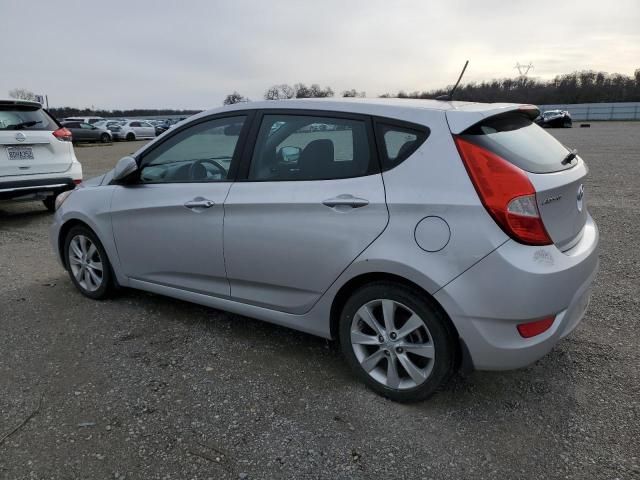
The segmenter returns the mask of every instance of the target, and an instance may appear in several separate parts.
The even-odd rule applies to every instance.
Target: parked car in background
[[[73,143],[90,142],[95,142],[108,143],[112,141],[112,135],[110,131],[105,128],[83,122],[71,121],[66,121],[61,124],[66,128],[71,131]]]
[[[92,125],[100,121],[104,120],[104,118],[102,117],[92,116],[89,116],[85,117],[71,117],[63,119],[64,122],[71,121],[78,122],[82,122],[92,124]]]
[[[12,99],[8,100],[0,100],[0,200],[42,201],[48,210],[53,211],[57,195],[73,188],[82,181],[82,168],[75,155],[71,141],[72,135],[70,131],[62,126],[43,109],[40,103]]]
[[[97,127],[105,129],[110,131],[112,127],[119,126],[127,120],[103,120],[93,124]]]
[[[572,119],[570,114],[568,111],[560,110],[550,110],[544,112],[539,116],[535,119],[535,123],[545,128],[572,128]]]
[[[170,123],[166,120],[149,120],[148,122],[152,124],[155,128],[156,136],[159,136],[170,128]]]
[[[113,170],[84,184],[60,203],[50,232],[54,249],[79,292],[93,299],[105,298],[114,286],[137,288],[265,320],[327,338],[337,338],[354,373],[375,391],[399,401],[424,399],[443,385],[461,364],[465,369],[500,370],[523,367],[544,356],[579,324],[588,306],[592,284],[598,268],[598,230],[587,209],[584,185],[588,170],[582,159],[532,122],[540,111],[531,105],[473,103],[394,99],[292,100],[238,104],[198,114],[117,163]],[[316,124],[327,125],[322,131],[310,128]]]
[[[115,139],[131,141],[141,139],[149,139],[157,137],[155,127],[146,121],[136,120],[128,120],[111,129],[111,131]]]

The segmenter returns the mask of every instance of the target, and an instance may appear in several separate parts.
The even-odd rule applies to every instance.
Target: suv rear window
[[[471,127],[462,133],[461,137],[494,153],[520,168],[531,173],[549,173],[571,168],[571,163],[563,165],[562,162],[569,152],[569,150],[525,115],[517,113],[510,113],[489,118]]]
[[[53,131],[58,128],[56,123],[45,111],[38,107],[34,106],[27,106],[11,104],[10,105],[0,104],[0,130],[38,130]]]

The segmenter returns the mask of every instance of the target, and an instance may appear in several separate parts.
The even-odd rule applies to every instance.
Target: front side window
[[[346,178],[361,176],[371,173],[372,157],[369,145],[366,122],[359,120],[300,115],[264,115],[254,150],[248,180],[262,181],[303,180],[320,180]]]
[[[231,164],[246,117],[242,116],[236,116],[206,121],[190,127],[174,135],[144,156],[141,163],[141,182],[146,183],[216,182],[228,180]]]

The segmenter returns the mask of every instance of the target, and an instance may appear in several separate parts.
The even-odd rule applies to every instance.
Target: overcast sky
[[[0,0],[1,39],[0,97],[6,97],[9,90],[18,86],[49,95],[50,105],[105,108],[209,108],[219,106],[226,94],[236,90],[254,100],[260,99],[268,86],[281,83],[316,83],[333,88],[337,93],[354,87],[372,97],[387,92],[425,90],[453,83],[467,57],[471,62],[465,78],[466,82],[516,75],[515,62],[535,64],[531,76],[546,78],[576,70],[591,69],[630,74],[640,66],[640,0],[553,0],[411,1],[393,0],[317,0],[228,1],[204,0],[112,0],[100,1]]]

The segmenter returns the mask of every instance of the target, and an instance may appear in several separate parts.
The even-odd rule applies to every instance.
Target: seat
[[[334,158],[334,145],[332,141],[328,139],[320,139],[311,141],[302,151],[298,163],[300,179],[328,179],[333,177],[335,165]]]

